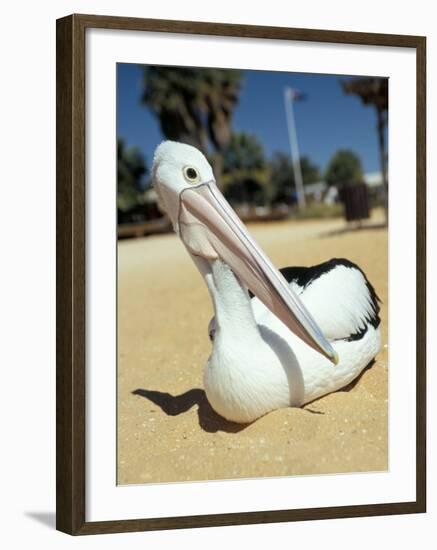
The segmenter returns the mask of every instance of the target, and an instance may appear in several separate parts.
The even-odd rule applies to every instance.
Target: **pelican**
[[[249,423],[274,410],[286,407],[300,407],[324,395],[340,389],[356,378],[378,353],[380,346],[379,298],[359,266],[345,259],[333,259],[312,267],[293,267],[277,270],[256,242],[218,189],[211,166],[201,152],[192,146],[166,140],[158,146],[154,154],[152,178],[160,203],[205,281],[212,299],[215,314],[209,325],[209,334],[212,341],[212,351],[204,370],[204,386],[206,395],[213,409],[224,418],[237,423]]]

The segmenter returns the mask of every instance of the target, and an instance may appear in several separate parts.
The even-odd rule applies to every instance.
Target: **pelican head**
[[[152,173],[155,190],[173,225],[174,230],[178,234],[191,255],[196,259],[212,262],[219,259],[231,269],[243,285],[252,291],[255,296],[291,330],[310,346],[331,360],[335,365],[338,361],[337,354],[325,337],[304,305],[256,242],[218,189],[212,169],[204,155],[194,147],[176,142],[167,141],[160,144],[155,151]]]

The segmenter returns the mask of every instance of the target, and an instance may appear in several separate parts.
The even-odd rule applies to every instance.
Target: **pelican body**
[[[249,233],[217,188],[211,167],[201,152],[188,145],[167,141],[159,145],[155,153],[152,172],[154,184],[162,206],[166,211],[175,229],[207,284],[213,303],[215,314],[209,325],[209,333],[213,348],[204,371],[204,385],[207,398],[215,411],[228,420],[240,423],[249,423],[275,409],[292,406],[298,407],[343,387],[356,378],[375,356],[380,348],[379,309],[378,296],[360,268],[348,260],[336,259],[311,267],[293,267],[277,270]]]

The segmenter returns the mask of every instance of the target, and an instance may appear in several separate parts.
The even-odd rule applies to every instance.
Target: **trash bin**
[[[340,199],[344,205],[344,210],[346,221],[357,221],[370,218],[370,213],[368,191],[367,185],[364,183],[355,183],[343,187],[340,192]]]

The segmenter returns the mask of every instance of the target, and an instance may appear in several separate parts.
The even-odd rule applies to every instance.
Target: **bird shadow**
[[[54,530],[56,526],[56,514],[53,512],[45,512],[29,511],[24,513],[26,516]]]
[[[320,415],[325,415],[325,412],[309,408],[308,409],[305,405],[303,408],[303,410],[311,414]]]
[[[251,424],[242,424],[229,421],[225,419],[216,413],[208,402],[205,391],[199,388],[194,388],[179,395],[173,395],[167,392],[139,388],[131,392],[132,394],[147,399],[159,407],[163,412],[169,416],[177,416],[186,412],[197,405],[197,409],[199,425],[203,430],[209,433],[215,433],[221,431],[228,433],[238,433],[246,428]],[[364,375],[375,363],[374,358],[363,370],[358,377],[344,387],[336,391],[343,392],[349,392],[356,386]],[[322,415],[326,413],[307,407],[323,398],[318,398],[311,402],[307,403],[302,409],[312,414]]]
[[[351,225],[347,225],[341,228],[325,232],[319,234],[319,238],[333,237],[347,234],[364,230],[372,230],[387,229],[387,225],[383,223],[372,223],[374,224]]]
[[[357,377],[348,384],[339,390],[337,391],[342,392],[349,392],[354,389],[368,370],[375,364],[376,360],[372,359],[369,363],[361,372]]]
[[[212,408],[208,401],[204,390],[197,388],[192,389],[180,395],[173,395],[169,393],[160,391],[143,389],[140,388],[133,391],[132,394],[145,398],[161,408],[162,411],[169,416],[177,416],[186,412],[193,407],[197,405],[198,418],[200,427],[205,431],[211,433],[215,433],[219,431],[230,433],[237,433],[245,429],[250,424],[241,424],[232,422],[225,419],[216,413]]]

